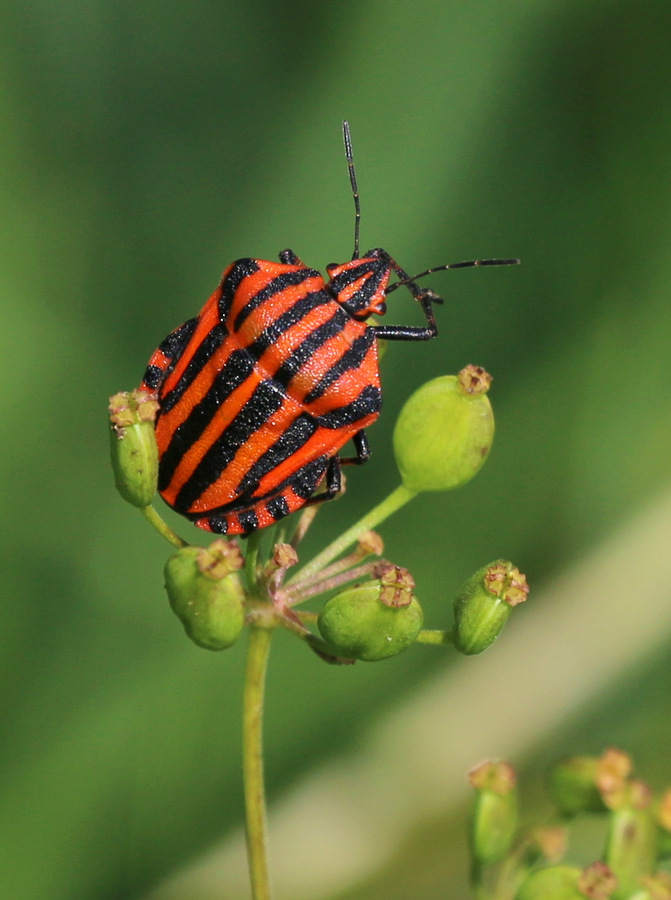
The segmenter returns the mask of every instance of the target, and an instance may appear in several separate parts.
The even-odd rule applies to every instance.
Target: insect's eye
[[[339,264],[335,263],[331,263],[326,266],[326,270],[329,274],[335,269],[339,267]]]

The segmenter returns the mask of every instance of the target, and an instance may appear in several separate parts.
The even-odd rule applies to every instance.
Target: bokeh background
[[[190,646],[164,600],[161,569],[170,549],[113,493],[104,410],[110,393],[135,386],[157,342],[201,307],[228,262],[242,255],[270,258],[287,245],[318,269],[351,254],[353,213],[339,132],[343,117],[351,123],[363,207],[362,244],[387,247],[409,271],[476,256],[521,256],[521,267],[441,273],[429,281],[448,301],[439,311],[440,337],[429,345],[395,345],[382,361],[386,410],[369,434],[375,455],[365,470],[352,471],[346,496],[322,511],[306,546],[306,558],[396,486],[390,432],[404,398],[423,381],[474,362],[493,372],[498,433],[492,457],[476,481],[458,493],[421,497],[382,528],[389,557],[413,570],[429,626],[448,625],[453,592],[477,566],[499,556],[511,557],[528,575],[534,592],[495,648],[466,666],[451,653],[420,647],[381,665],[329,668],[287,636],[277,638],[271,663],[267,720],[267,770],[271,800],[294,808],[295,850],[314,832],[322,843],[278,878],[278,897],[356,899],[466,897],[465,774],[479,752],[508,756],[521,773],[529,816],[543,814],[542,773],[565,752],[597,752],[611,742],[628,748],[655,788],[671,781],[671,589],[669,581],[671,418],[671,7],[666,0],[339,2],[171,2],[4,0],[0,33],[2,292],[2,736],[0,742],[0,889],[3,896],[32,900],[246,897],[215,864],[190,883],[193,862],[210,852],[236,857],[241,809],[239,713],[244,645],[216,655]],[[412,786],[424,751],[442,746],[426,813]],[[338,814],[318,803],[319,789],[346,797],[348,771],[363,779]],[[397,292],[388,321],[416,322],[417,311]],[[396,740],[401,748],[383,777],[376,766]],[[462,699],[445,710],[441,685]],[[390,812],[385,804],[400,791],[405,799]],[[309,887],[291,881],[306,866]],[[324,833],[310,823],[325,815]]]

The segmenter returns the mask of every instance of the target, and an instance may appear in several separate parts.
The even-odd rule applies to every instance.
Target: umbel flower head
[[[618,748],[609,747],[599,757],[579,755],[562,759],[551,768],[549,775],[549,790],[553,802],[562,816],[569,818],[583,812],[602,812],[623,805],[623,801],[630,793],[632,761],[630,756]]]

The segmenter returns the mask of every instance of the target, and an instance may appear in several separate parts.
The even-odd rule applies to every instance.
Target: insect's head
[[[330,264],[326,268],[330,278],[327,288],[333,296],[353,318],[362,321],[373,315],[383,315],[386,311],[386,290],[392,267],[384,250],[374,249],[367,252],[362,258],[354,259],[343,264]]]
[[[341,265],[331,264],[326,267],[330,277],[327,288],[332,295],[353,318],[362,321],[373,315],[383,315],[386,311],[386,296],[399,287],[405,286],[426,311],[432,303],[443,303],[442,299],[430,289],[424,289],[415,284],[417,280],[435,272],[455,268],[482,266],[517,265],[519,259],[482,259],[439,265],[410,277],[387,252],[379,248],[370,250],[364,256],[359,256],[360,214],[360,201],[354,164],[349,124],[344,120],[343,125],[344,145],[355,208],[354,249],[352,260]],[[400,279],[387,288],[392,270]],[[430,333],[435,335],[435,325]]]

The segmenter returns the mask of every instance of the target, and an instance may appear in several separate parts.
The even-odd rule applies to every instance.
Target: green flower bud
[[[552,768],[549,774],[549,789],[552,800],[562,815],[571,816],[584,811],[605,812],[606,808],[597,781],[599,762],[598,757],[576,756],[561,761]]]
[[[344,590],[328,600],[318,618],[319,631],[338,656],[368,661],[377,661],[397,654],[412,644],[421,630],[423,619],[421,607],[412,592],[414,581],[407,570],[388,564],[381,564],[377,580]]]
[[[410,397],[401,411],[394,430],[393,442],[396,461],[405,487],[414,492],[444,490],[455,488],[469,481],[483,465],[491,447],[494,435],[494,416],[486,393],[492,378],[480,367],[468,366],[457,376],[443,376],[427,382]]]
[[[486,865],[500,860],[509,852],[516,833],[518,822],[518,800],[515,785],[516,779],[515,772],[509,764],[504,762],[485,762],[469,773],[469,781],[476,790],[476,800],[471,826],[471,847],[474,858],[479,864]]]
[[[182,548],[170,557],[166,563],[164,571],[166,588],[172,609],[180,619],[188,636],[198,645],[208,650],[220,650],[231,646],[239,637],[245,621],[244,590],[237,571],[243,562],[237,543],[215,540],[208,548],[190,546]]]
[[[459,652],[469,655],[478,654],[487,648],[500,634],[510,614],[513,607],[525,601],[529,590],[525,577],[510,561],[498,560],[478,570],[464,585],[454,601],[454,645]]]
[[[629,896],[640,884],[641,876],[651,875],[656,870],[659,843],[657,827],[650,808],[644,807],[624,806],[615,810],[611,815],[610,828],[606,843],[605,859],[617,877],[622,896]]]
[[[110,419],[111,458],[116,487],[123,498],[132,505],[141,508],[148,507],[156,491],[158,468],[158,453],[154,429],[154,422],[159,406],[155,398],[148,393],[137,390],[132,392],[121,392],[111,397],[109,405]]]
[[[576,867],[565,865],[549,866],[535,871],[528,875],[515,896],[515,900],[586,900],[609,900],[617,886],[617,880],[607,866],[599,861],[582,870]]]

